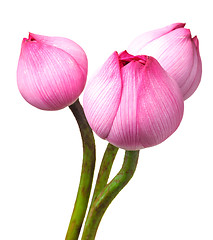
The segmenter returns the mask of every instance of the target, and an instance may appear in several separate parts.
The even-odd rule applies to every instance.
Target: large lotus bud
[[[140,56],[132,56],[125,51],[120,54],[116,52],[113,53],[94,77],[90,80],[86,86],[83,102],[85,114],[91,127],[97,135],[118,147],[128,150],[138,150],[142,148],[150,147],[159,144],[169,137],[178,127],[182,119],[184,106],[182,94],[175,80],[174,81],[154,58],[142,55]]]

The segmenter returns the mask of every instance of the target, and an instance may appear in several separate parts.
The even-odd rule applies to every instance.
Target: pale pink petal
[[[158,60],[161,65],[178,84],[181,89],[187,78],[190,76],[193,65],[194,57],[194,51],[193,46],[191,40],[191,35],[190,30],[184,28],[180,28],[171,32],[166,35],[159,38],[152,42],[141,50],[143,54],[146,54],[152,56]],[[185,95],[184,91],[181,92]]]
[[[105,63],[98,73],[91,79],[87,83],[84,94],[83,103],[85,114],[89,123],[91,127],[100,137],[105,138],[107,137],[111,128],[120,103],[122,88],[122,82],[121,78],[120,67],[118,59],[118,53],[114,52]]]
[[[136,55],[140,54],[144,54],[145,53],[141,52],[144,47],[151,42],[161,37],[174,30],[180,28],[182,28],[186,25],[183,23],[174,23],[176,24],[172,24],[163,28],[162,28],[144,33],[136,38],[130,45],[127,50],[128,50],[129,53]],[[150,55],[152,54],[147,54]]]
[[[66,38],[58,37],[54,37],[44,36],[36,34],[30,33],[29,36],[30,39],[34,39],[39,42],[59,48],[63,50],[72,56],[74,60],[78,63],[80,67],[83,71],[86,78],[88,67],[88,63],[86,55],[84,51],[78,44],[71,40]]]
[[[199,85],[201,80],[202,70],[202,64],[200,55],[199,50],[199,43],[197,37],[195,37],[192,39],[194,44],[193,46],[194,54],[194,62],[190,76],[187,80],[185,84],[182,88],[184,87],[186,89],[182,90],[185,92],[184,99],[185,100],[191,96],[196,90]]]
[[[154,58],[150,57],[149,58],[144,68],[143,77],[139,90],[137,119],[139,136],[139,141],[142,147],[148,147],[156,145],[162,142],[170,136],[176,130],[180,123],[183,115],[184,104],[183,103],[183,98],[179,88],[176,82],[168,76],[168,75]]]
[[[137,118],[137,109],[138,87],[140,85],[142,78],[141,78],[144,65],[137,61],[133,61],[121,68],[123,87],[121,101],[115,118],[112,127],[108,136],[107,140],[113,144],[119,147],[130,150],[140,149],[140,145],[138,141],[138,137]],[[124,58],[121,59],[124,60]]]
[[[56,110],[61,109],[73,103],[79,96],[85,85],[86,79],[79,66],[70,54],[58,48],[35,41],[24,39],[22,43],[22,47],[17,72],[17,81],[19,89],[22,95],[29,103],[38,108],[46,110]]]

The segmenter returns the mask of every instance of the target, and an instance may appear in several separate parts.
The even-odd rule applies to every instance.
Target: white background
[[[186,27],[191,29],[193,35],[198,35],[203,66],[202,82],[194,95],[185,102],[185,112],[183,120],[177,131],[167,140],[158,146],[141,151],[138,167],[132,180],[109,207],[102,221],[97,234],[97,240],[120,239],[129,240],[213,240],[213,118],[212,113],[213,93],[213,72],[212,61],[213,49],[212,6],[209,0],[198,1],[184,0],[175,1],[163,0],[159,1],[119,0],[74,0],[38,0],[34,1],[26,0],[12,1],[8,0],[0,2],[0,105],[0,219],[0,240],[64,240],[74,202],[80,176],[82,155],[81,141],[75,120],[68,108],[59,111],[51,112],[38,110],[25,102],[18,91],[16,83],[16,71],[22,38],[27,37],[29,31],[37,34],[66,37],[75,41],[83,47],[87,54],[89,61],[89,78],[114,50],[123,51],[136,36],[144,32],[165,26],[177,22],[187,22]],[[96,177],[101,158],[107,142],[96,137],[97,153]],[[112,172],[111,178],[117,173],[121,165],[124,152],[121,150],[116,159]]]

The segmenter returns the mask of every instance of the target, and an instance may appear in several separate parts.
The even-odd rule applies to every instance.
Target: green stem
[[[96,183],[95,188],[92,199],[91,206],[97,197],[106,185],[111,171],[112,165],[114,161],[116,155],[118,151],[118,148],[109,143],[110,144],[108,144],[103,157],[99,171]]]
[[[126,151],[122,168],[119,172],[113,179],[102,191],[96,199],[91,207],[91,209],[87,217],[86,221],[82,238],[82,240],[94,240],[95,238],[96,233],[101,220],[106,210],[112,201],[117,195],[124,187],[129,181],[132,177],[135,171],[137,164],[139,155],[139,151]]]
[[[76,240],[78,239],[81,228],[85,215],[87,207],[91,189],[94,171],[95,163],[95,143],[93,133],[87,121],[82,107],[78,99],[76,102],[69,107],[74,115],[79,126],[80,131],[82,139],[83,147],[83,159],[82,168],[79,186],[77,195],[74,208],[71,219],[69,225],[66,237],[66,240]]]

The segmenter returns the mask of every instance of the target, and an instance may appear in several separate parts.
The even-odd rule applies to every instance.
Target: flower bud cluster
[[[202,66],[199,51],[199,44],[196,36],[192,38],[189,29],[184,28],[185,24],[177,23],[160,29],[145,33],[135,39],[126,50],[120,53],[114,52],[107,60],[96,74],[87,83],[84,94],[83,103],[85,114],[91,127],[96,134],[116,146],[128,150],[137,150],[159,144],[168,138],[178,127],[183,117],[184,101],[194,93],[200,83],[202,70]],[[28,39],[23,39],[17,74],[18,87],[22,95],[31,105],[44,110],[58,110],[70,105],[76,101],[82,92],[86,83],[88,63],[86,55],[82,48],[74,42],[68,39],[57,37],[48,37],[30,33]]]

